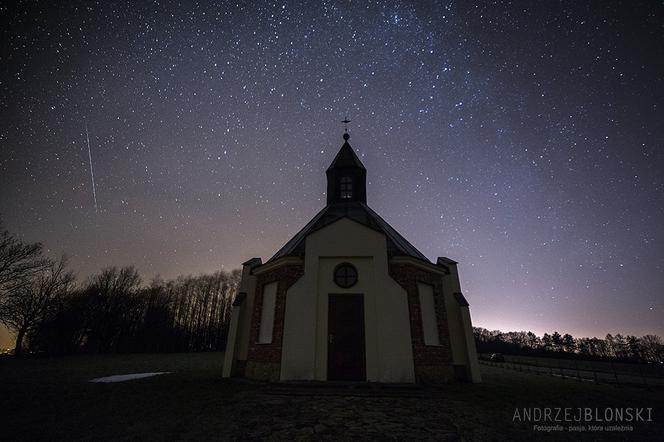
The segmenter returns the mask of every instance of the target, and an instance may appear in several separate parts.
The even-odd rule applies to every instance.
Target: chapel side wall
[[[238,343],[237,354],[238,367],[240,372],[244,371],[248,354],[250,329],[255,297],[256,285],[256,277],[250,274],[250,269],[247,269],[247,275],[245,285],[241,286],[241,291],[246,293],[246,297],[241,307],[239,318],[239,324],[237,332],[237,339]],[[243,268],[243,278],[245,271]]]
[[[231,316],[224,355],[224,363],[222,369],[222,377],[227,378],[237,374],[242,374],[244,373],[239,373],[237,361],[237,336],[239,317],[241,310],[241,306],[237,305],[233,305],[231,311]]]
[[[468,364],[467,351],[464,338],[465,333],[460,306],[452,294],[459,290],[458,284],[455,284],[449,274],[443,281],[444,299],[447,310],[448,324],[453,365],[464,366]]]
[[[390,276],[404,288],[408,295],[413,358],[416,381],[420,383],[434,383],[449,382],[454,379],[453,361],[450,336],[448,324],[448,314],[442,275],[432,271],[428,271],[412,264],[400,263],[390,263],[389,268]],[[429,284],[433,289],[439,337],[439,345],[425,345],[420,302],[417,283]]]
[[[248,378],[265,381],[279,381],[280,373],[287,290],[303,275],[304,270],[302,264],[287,264],[268,271],[263,272],[256,275],[254,302],[249,333],[247,361],[244,375]],[[262,307],[263,290],[266,285],[273,282],[278,282],[275,303],[272,343],[258,344],[258,337]]]
[[[465,380],[475,383],[482,382],[478,358],[469,307],[467,301],[462,305],[455,301],[455,305],[458,310],[458,318],[461,330],[458,341],[462,342],[464,349],[463,353],[465,360]],[[458,268],[456,263],[449,264],[450,272],[449,279],[456,294],[461,294],[461,287],[458,272]]]

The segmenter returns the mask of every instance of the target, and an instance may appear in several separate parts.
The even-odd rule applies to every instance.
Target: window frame
[[[340,178],[339,185],[339,195],[342,200],[348,200],[353,198],[353,181],[352,177],[346,176]]]
[[[344,289],[348,289],[354,287],[358,283],[359,279],[359,273],[356,267],[352,264],[348,262],[342,262],[335,266],[333,273],[333,282],[339,287]],[[347,284],[348,281],[345,281],[344,284],[340,284],[337,273],[343,269],[352,269],[352,272],[354,272],[354,275],[349,275],[346,271],[346,275],[339,275],[339,278],[354,278],[350,284]]]

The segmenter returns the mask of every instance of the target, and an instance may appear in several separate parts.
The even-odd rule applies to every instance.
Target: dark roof
[[[456,300],[460,306],[465,307],[469,306],[469,303],[461,292],[456,292],[455,291],[454,296]]]
[[[458,264],[458,262],[446,257],[438,257],[437,262],[438,265],[445,264],[450,265],[454,265]]]
[[[307,236],[316,231],[343,218],[348,218],[385,235],[387,239],[387,250],[389,256],[410,256],[430,263],[429,260],[366,204],[359,202],[351,202],[347,203],[337,203],[326,206],[272,257],[268,262],[287,256],[304,256],[305,250],[305,240]]]
[[[327,169],[328,171],[334,168],[345,168],[356,167],[361,169],[366,170],[366,169],[354,151],[354,150],[346,140],[334,159],[331,164]]]
[[[261,258],[258,258],[254,257],[242,263],[243,266],[247,266],[254,267],[261,264],[262,262]]]
[[[246,298],[246,292],[239,292],[236,296],[232,304],[234,306],[241,306],[244,302]]]

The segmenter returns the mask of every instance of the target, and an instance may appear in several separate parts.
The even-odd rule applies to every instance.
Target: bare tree
[[[23,342],[26,335],[40,325],[43,321],[57,306],[59,301],[71,290],[74,280],[74,276],[72,272],[66,270],[67,259],[64,255],[57,261],[45,261],[38,270],[33,269],[28,274],[23,276],[20,283],[12,283],[4,296],[4,300],[0,307],[0,321],[16,333],[15,355],[21,356],[23,348]]]
[[[85,290],[87,301],[86,324],[87,346],[89,350],[99,352],[111,351],[116,348],[123,335],[124,330],[136,315],[135,309],[140,288],[141,280],[139,273],[133,266],[126,266],[121,268],[115,267],[109,267],[104,269],[97,275],[91,277]]]
[[[29,276],[42,270],[48,263],[42,255],[42,246],[40,243],[28,244],[11,235],[8,231],[3,229],[0,219],[0,308],[1,308],[9,291],[18,285],[27,281]]]
[[[641,338],[641,346],[644,357],[648,362],[660,362],[660,363],[664,361],[664,342],[660,336],[654,335],[646,335]]]
[[[577,350],[576,341],[573,336],[568,333],[566,333],[561,337],[561,342],[562,348],[564,352],[573,353]]]
[[[64,298],[58,309],[27,335],[32,347],[53,354],[70,352],[197,351],[223,350],[227,335],[232,301],[239,284],[241,273],[236,270],[231,272],[219,271],[209,275],[182,276],[168,282],[156,277],[148,287],[142,287],[140,276],[134,267],[110,267],[91,277],[85,285]]]

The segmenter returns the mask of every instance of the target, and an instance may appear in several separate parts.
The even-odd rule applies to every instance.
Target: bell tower
[[[366,204],[366,169],[348,142],[350,136],[347,132],[343,134],[344,143],[326,172],[327,178],[327,205],[352,202],[360,202]]]

